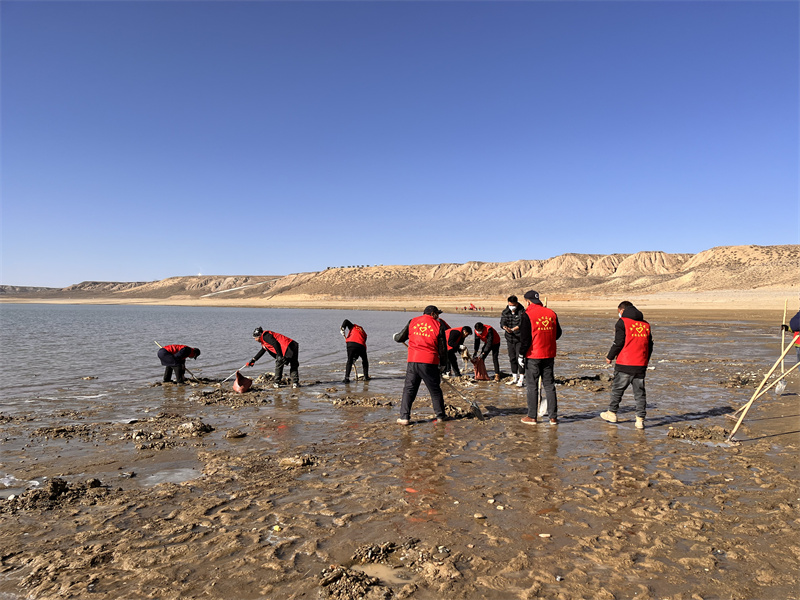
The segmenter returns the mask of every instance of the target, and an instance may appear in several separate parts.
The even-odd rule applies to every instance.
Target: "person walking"
[[[165,369],[163,378],[163,382],[171,382],[174,370],[176,383],[181,384],[185,383],[185,362],[187,358],[197,359],[201,353],[199,348],[194,348],[184,345],[174,344],[159,348],[157,355]]]
[[[492,327],[477,321],[474,327],[475,334],[474,349],[473,355],[478,358],[485,360],[491,351],[494,369],[495,374],[494,381],[500,381],[499,353],[500,347],[500,337],[497,331]],[[479,348],[482,342],[482,347],[479,354]]]
[[[363,377],[365,381],[369,381],[369,364],[366,347],[367,334],[362,327],[345,319],[342,324],[340,330],[343,337],[345,338],[347,351],[347,359],[344,379],[342,383],[349,383],[351,368],[356,360],[360,358],[362,362]]]
[[[258,327],[253,331],[253,337],[261,344],[262,348],[245,366],[252,367],[267,351],[275,360],[275,375],[273,388],[281,388],[284,365],[288,362],[290,369],[290,376],[292,388],[299,388],[299,343],[286,336]]]
[[[646,400],[645,377],[653,348],[653,343],[650,324],[644,320],[643,314],[629,301],[623,301],[618,306],[619,318],[615,325],[615,336],[614,341],[606,357],[606,362],[609,364],[616,359],[614,378],[612,384],[609,408],[600,414],[603,420],[613,423],[618,421],[617,414],[624,391],[631,385],[636,403],[636,413],[635,428],[644,430],[644,422],[646,415]]]
[[[436,306],[430,305],[423,310],[423,315],[410,320],[402,331],[394,335],[393,339],[399,343],[407,343],[408,349],[407,366],[399,417],[396,422],[401,425],[409,425],[411,410],[421,382],[424,382],[430,394],[437,423],[446,420],[444,401],[440,383],[441,375],[447,367],[447,344],[444,328],[439,320],[440,311]]]
[[[465,342],[467,337],[472,334],[472,329],[468,326],[464,326],[459,328],[446,329],[445,333],[447,342],[447,354],[449,365],[449,375],[457,377],[460,377],[461,373],[458,363],[459,352],[465,350]]]
[[[524,423],[531,425],[537,424],[537,417],[539,401],[539,390],[538,381],[541,376],[547,402],[547,409],[550,425],[557,425],[557,397],[554,378],[554,361],[557,351],[557,340],[563,335],[556,313],[542,304],[538,292],[531,290],[523,295],[528,305],[522,317],[520,328],[521,345],[520,349],[521,355],[518,359],[519,365],[524,368],[523,372],[527,381],[527,415],[520,420]]]
[[[505,332],[505,336],[512,375],[512,379],[506,383],[510,385],[515,384],[521,387],[524,385],[524,369],[520,368],[517,357],[521,356],[520,349],[521,342],[520,333],[520,327],[524,309],[515,295],[508,296],[508,303],[501,313],[500,326]]]

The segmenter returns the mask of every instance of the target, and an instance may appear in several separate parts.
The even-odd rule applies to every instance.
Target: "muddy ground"
[[[390,598],[709,599],[796,598],[800,537],[798,467],[800,378],[794,375],[782,396],[771,393],[755,404],[733,444],[724,442],[735,422],[729,415],[747,400],[775,359],[741,348],[735,357],[679,349],[688,336],[663,330],[662,347],[673,343],[673,351],[655,358],[648,379],[649,408],[645,431],[635,430],[630,390],[614,426],[599,419],[608,402],[609,374],[597,346],[557,358],[560,425],[524,426],[524,389],[493,382],[452,381],[457,391],[478,402],[487,418],[479,422],[454,388],[443,386],[452,421],[434,425],[429,398],[420,394],[410,427],[396,425],[402,380],[381,375],[376,361],[372,381],[345,385],[315,377],[296,390],[271,388],[266,379],[241,396],[209,379],[186,386],[154,386],[150,393],[163,394],[160,406],[146,405],[134,418],[108,419],[103,408],[0,416],[0,464],[13,478],[0,493],[0,598],[243,598]]]

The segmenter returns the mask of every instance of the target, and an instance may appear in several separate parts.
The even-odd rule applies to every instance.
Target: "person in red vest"
[[[494,381],[500,381],[499,353],[500,347],[500,337],[497,331],[491,326],[479,322],[474,325],[475,334],[474,349],[473,356],[479,357],[479,347],[482,341],[483,345],[480,351],[480,358],[485,360],[491,351],[492,354],[495,375]]]
[[[369,381],[369,363],[367,355],[366,346],[367,334],[362,327],[345,319],[342,324],[340,330],[343,337],[345,337],[347,352],[347,358],[345,376],[342,383],[350,383],[349,377],[352,366],[357,359],[361,357],[364,379],[365,381]],[[350,331],[345,332],[346,329]]]
[[[615,338],[605,360],[609,364],[616,359],[615,372],[611,390],[611,399],[608,410],[600,414],[601,418],[612,423],[617,423],[617,412],[624,392],[628,386],[632,386],[636,407],[635,428],[644,430],[644,422],[646,415],[646,400],[645,377],[653,346],[650,324],[644,320],[643,314],[629,301],[623,301],[618,306],[619,319],[615,326]]]
[[[421,382],[424,382],[431,396],[432,403],[437,423],[447,420],[445,412],[443,395],[440,384],[441,375],[447,367],[447,342],[445,336],[445,329],[439,319],[440,309],[430,304],[424,310],[423,315],[410,320],[401,332],[394,334],[393,339],[399,343],[407,343],[408,349],[407,367],[400,412],[397,424],[408,425],[410,421],[411,408],[417,394]]]
[[[461,375],[458,363],[458,353],[464,350],[466,337],[472,334],[472,329],[468,326],[464,326],[459,328],[447,328],[445,332],[447,343],[447,352],[449,367],[449,374],[458,377]]]
[[[524,298],[528,303],[520,325],[521,351],[522,355],[519,359],[527,384],[527,415],[521,419],[522,423],[533,425],[537,423],[537,417],[539,401],[539,389],[538,382],[540,375],[547,400],[548,417],[551,425],[557,425],[557,398],[554,377],[554,361],[557,351],[557,340],[561,337],[562,332],[556,313],[542,304],[538,292],[532,290],[525,293]]]
[[[181,384],[185,383],[185,362],[187,358],[192,358],[196,360],[200,355],[200,349],[176,344],[163,347],[158,350],[158,357],[165,368],[163,382],[171,382],[173,371],[174,370],[176,379],[176,383]]]
[[[261,344],[262,348],[246,365],[251,368],[256,363],[266,351],[275,358],[275,377],[273,387],[277,388],[281,387],[284,365],[288,362],[290,369],[290,376],[293,388],[299,388],[299,346],[297,342],[281,334],[257,327],[253,333],[253,337]]]

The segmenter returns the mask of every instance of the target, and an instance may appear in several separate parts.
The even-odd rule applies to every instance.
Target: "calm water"
[[[202,348],[201,359],[186,364],[198,376],[213,378],[227,376],[251,358],[260,347],[251,337],[256,325],[288,335],[300,343],[301,380],[318,380],[325,384],[341,380],[346,348],[338,329],[345,318],[364,326],[369,335],[368,345],[375,391],[400,391],[398,379],[405,370],[405,348],[392,340],[391,335],[402,328],[415,313],[374,311],[196,307],[0,304],[0,398],[3,412],[52,410],[55,402],[83,401],[126,393],[143,393],[163,375],[154,340],[163,345],[179,343]],[[762,365],[774,360],[771,330],[760,324],[728,321],[689,320],[654,324],[655,351],[652,363],[666,376],[678,376],[689,385],[707,383],[695,367],[674,362],[681,359],[742,360]],[[559,352],[567,357],[558,361],[556,375],[568,376],[586,374],[586,362],[600,366],[611,342],[616,316],[613,312],[607,316],[560,316],[565,333],[559,343]],[[451,326],[472,325],[480,316],[462,314],[445,316]],[[254,376],[273,369],[275,363],[267,354],[246,374]],[[509,369],[503,343],[501,368]],[[499,328],[499,319],[483,318],[487,323]],[[381,385],[380,379],[392,380],[390,386]],[[87,375],[98,378],[85,382]]]
[[[392,334],[401,329],[414,314],[402,312],[196,307],[0,304],[0,399],[3,405],[1,412],[12,412],[23,407],[27,411],[43,408],[52,409],[54,401],[87,400],[106,397],[111,393],[143,391],[160,378],[164,371],[157,357],[156,341],[163,345],[178,343],[200,348],[203,354],[197,361],[189,360],[186,365],[198,377],[225,377],[248,361],[261,348],[252,338],[252,330],[258,325],[284,334],[300,342],[301,380],[339,381],[345,357],[345,344],[339,332],[340,323],[346,318],[365,327],[368,333],[368,346],[373,376],[400,376],[405,370],[405,348],[392,340]],[[274,369],[274,360],[267,354],[246,374],[254,376]],[[473,324],[474,316],[448,316],[450,325]],[[378,361],[389,361],[394,365],[379,365]],[[81,378],[90,376],[98,379],[87,381]]]

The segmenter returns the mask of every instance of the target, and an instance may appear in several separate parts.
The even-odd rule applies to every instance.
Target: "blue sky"
[[[281,274],[355,264],[396,264],[543,259],[565,253],[698,252],[717,245],[798,243],[798,103],[799,3],[794,1],[542,2],[30,2],[4,0],[0,7],[1,49],[2,284],[64,286],[86,280],[142,281],[192,274]]]

